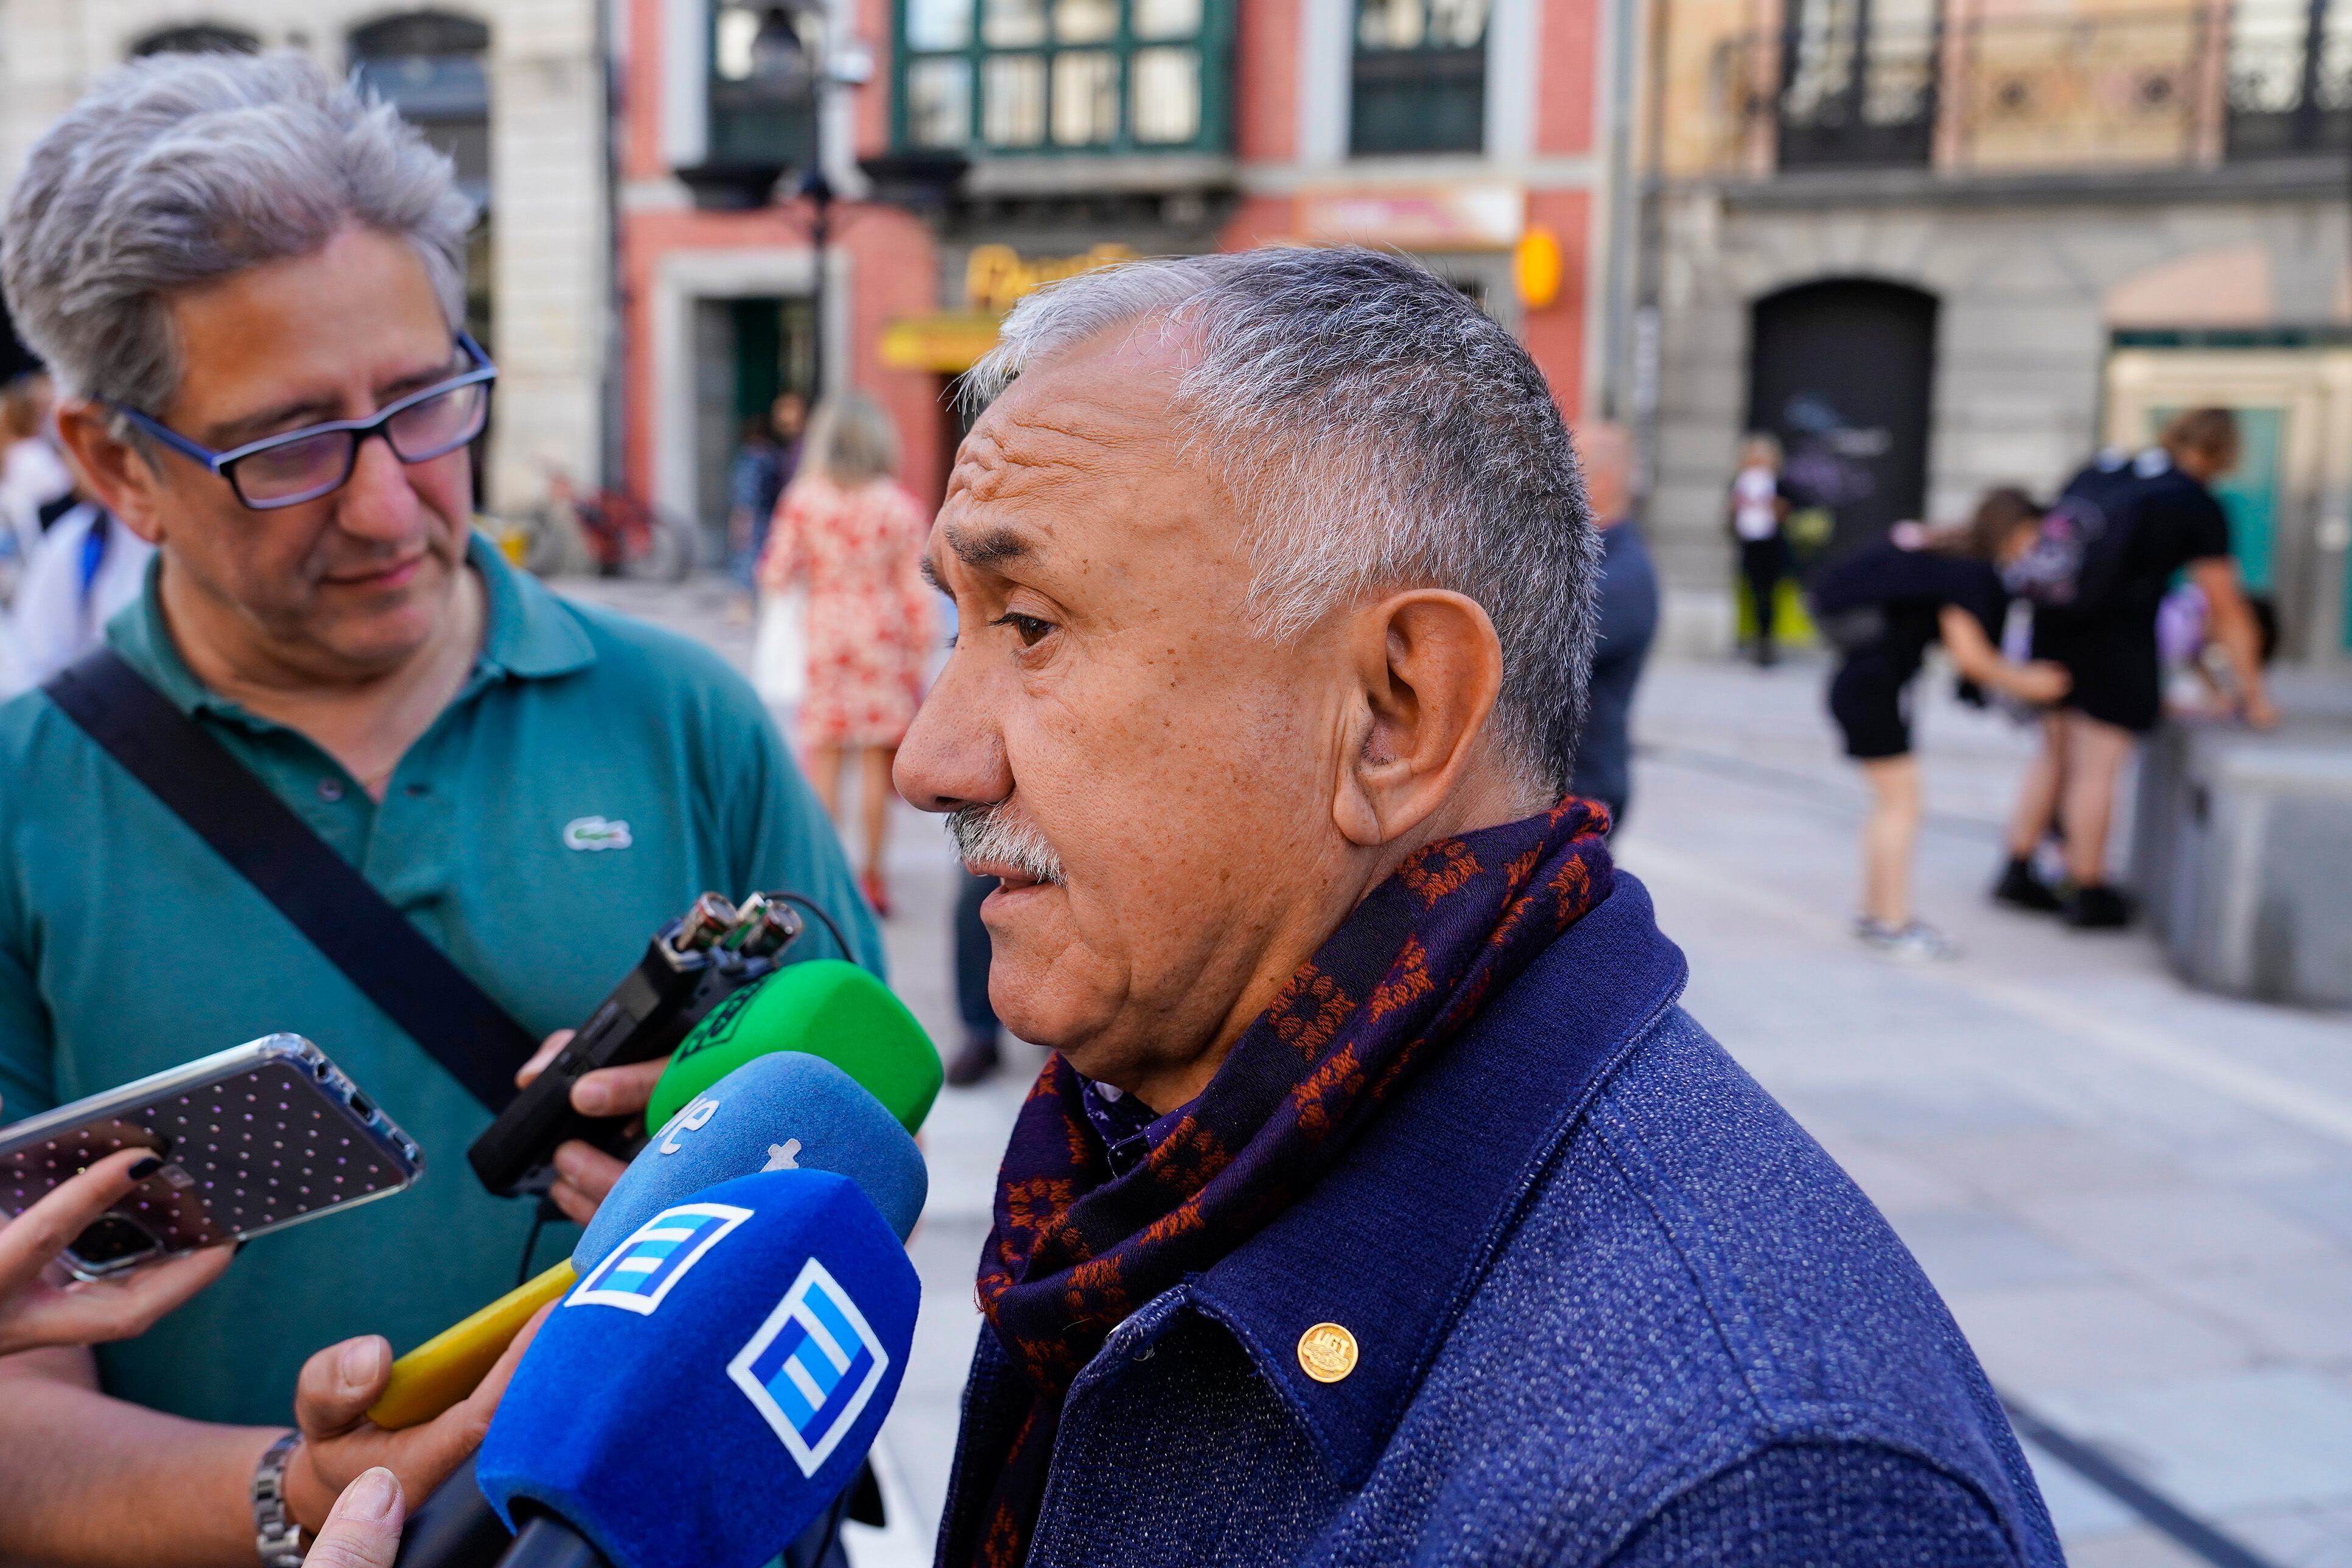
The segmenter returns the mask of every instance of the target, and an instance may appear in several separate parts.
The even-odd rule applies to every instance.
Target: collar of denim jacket
[[[1194,1282],[1191,1304],[1226,1328],[1308,1429],[1341,1485],[1360,1488],[1396,1429],[1435,1356],[1516,1222],[1525,1197],[1547,1171],[1593,1095],[1682,991],[1688,969],[1681,951],[1657,930],[1647,889],[1620,868],[1609,897],[1567,931],[1471,1022],[1389,1109],[1362,1131],[1354,1149],[1298,1203]],[[1333,1382],[1309,1376],[1301,1362],[1301,1339],[1324,1323],[1344,1328],[1357,1349],[1353,1367]]]

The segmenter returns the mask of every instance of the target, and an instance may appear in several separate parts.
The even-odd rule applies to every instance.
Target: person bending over
[[[1551,389],[1519,343],[1450,286],[1400,258],[1359,249],[1277,248],[1117,267],[1048,286],[1018,304],[971,384],[986,407],[961,445],[927,552],[962,629],[897,758],[901,793],[950,820],[967,866],[989,877],[990,998],[1009,1030],[1054,1052],[1015,1120],[976,1280],[982,1311],[938,1555],[950,1567],[1447,1562],[1908,1567],[2059,1563],[2059,1549],[2017,1441],[1958,1331],[1898,1238],[1840,1170],[1676,1004],[1686,973],[1638,880],[1612,865],[1597,806],[1566,795],[1591,649],[1599,544]]]
[[[1843,737],[1846,754],[1860,764],[1872,797],[1862,837],[1863,888],[1855,933],[1870,946],[1899,957],[1948,958],[1957,951],[1942,933],[1913,916],[1910,875],[1921,815],[1920,774],[1912,738],[1911,691],[1930,645],[1941,641],[1963,681],[2038,705],[2058,701],[2069,684],[2064,670],[2053,663],[2018,664],[2001,657],[1999,645],[2009,600],[1997,569],[2031,550],[2042,522],[2042,510],[2023,491],[2003,488],[1986,494],[1967,527],[1929,532],[1900,524],[1895,535],[1858,549],[1817,574],[1811,593],[1816,621],[1843,654],[1828,687],[1828,707]]]
[[[2073,682],[2063,706],[2044,720],[2042,745],[2024,782],[2010,826],[2008,860],[1993,891],[1996,900],[2031,910],[2056,911],[2077,929],[2117,928],[2128,923],[2129,905],[2106,879],[2106,852],[2118,777],[2137,740],[2154,728],[2162,714],[2162,675],[2157,632],[2158,613],[2168,586],[2183,568],[2206,598],[2212,636],[2227,654],[2240,717],[2258,729],[2277,721],[2262,670],[2259,627],[2231,555],[2228,519],[2208,486],[2238,463],[2241,444],[2235,416],[2225,408],[2187,410],[2167,425],[2158,445],[2131,458],[2096,461],[2071,480],[2055,509],[2069,523],[2072,542],[2063,595],[2035,606],[2032,657],[2064,666]],[[2054,889],[2035,875],[2032,859],[2054,826],[2063,836],[2066,880]]]

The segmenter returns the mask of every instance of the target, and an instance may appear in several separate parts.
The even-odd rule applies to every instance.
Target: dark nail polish
[[[163,1162],[159,1157],[150,1155],[141,1159],[129,1168],[128,1175],[133,1180],[143,1180],[161,1169]]]

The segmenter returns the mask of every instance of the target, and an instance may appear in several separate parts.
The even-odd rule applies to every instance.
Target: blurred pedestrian
[[[12,669],[0,672],[0,699],[39,685],[103,643],[106,626],[116,613],[138,600],[155,547],[130,531],[95,500],[77,499],[37,541],[7,616]]]
[[[965,1033],[962,1044],[945,1069],[948,1083],[965,1088],[983,1081],[994,1072],[1002,1061],[1002,1026],[987,994],[992,946],[980,908],[1000,881],[994,877],[978,875],[959,867],[960,888],[954,913],[952,942],[958,1011]]]
[[[2070,482],[2057,507],[2067,571],[2042,586],[2033,616],[2032,656],[2063,665],[2073,682],[2062,709],[2044,719],[2042,749],[2029,771],[2011,822],[2008,861],[1993,891],[1996,900],[2030,910],[2054,910],[2079,929],[2113,929],[2129,922],[2127,901],[2105,879],[2105,855],[2117,780],[2135,744],[2162,716],[2162,678],[2157,632],[2158,611],[2172,578],[2184,568],[2204,596],[2212,636],[2227,655],[2239,715],[2260,729],[2277,720],[2262,674],[2261,635],[2231,556],[2228,519],[2208,485],[2237,466],[2241,446],[2235,416],[2224,407],[2184,411],[2166,426],[2157,445],[2127,462],[2095,461]],[[2062,828],[2066,879],[2055,889],[2040,879],[2032,860],[2054,825]]]
[[[0,389],[0,552],[12,556],[19,573],[27,567],[44,530],[43,509],[72,491],[72,479],[49,431],[53,395],[49,377],[38,372],[18,376]]]
[[[1755,622],[1750,655],[1759,667],[1770,667],[1778,658],[1775,639],[1778,586],[1788,569],[1788,548],[1782,529],[1791,506],[1781,474],[1782,454],[1779,440],[1769,433],[1752,432],[1743,439],[1739,466],[1731,482],[1727,510],[1730,529],[1739,550],[1739,568]]]
[[[1661,596],[1654,567],[1639,530],[1631,518],[1633,451],[1630,435],[1622,426],[1601,422],[1580,428],[1576,440],[1588,503],[1602,539],[1603,560],[1596,594],[1597,638],[1588,690],[1587,716],[1576,749],[1569,793],[1601,801],[1609,807],[1612,830],[1622,827],[1630,800],[1630,713],[1635,689],[1657,630]]]
[[[2033,703],[2055,702],[2066,691],[2067,675],[2056,664],[2012,662],[1998,647],[2009,603],[1998,569],[2028,552],[2038,535],[2043,510],[2017,489],[1999,489],[1985,495],[1968,526],[1932,531],[1904,525],[1894,536],[1853,551],[1817,574],[1811,594],[1817,626],[1843,656],[1827,690],[1829,709],[1843,733],[1846,753],[1859,763],[1870,790],[1871,806],[1863,829],[1863,897],[1854,929],[1864,943],[1898,958],[1946,958],[1958,951],[1941,932],[1914,917],[1910,897],[1911,868],[1921,815],[1920,776],[1911,733],[1911,689],[1931,644],[1941,641],[1964,681]]]
[[[764,415],[747,420],[742,439],[730,468],[729,531],[730,574],[746,591],[754,591],[756,568],[764,548],[777,502],[798,471],[807,406],[800,393],[788,391],[779,394]]]
[[[932,591],[920,577],[919,563],[930,520],[925,509],[896,479],[900,447],[889,416],[873,399],[853,392],[820,404],[810,429],[807,462],[780,500],[758,570],[761,591],[781,595],[805,580],[809,598],[808,676],[798,720],[809,775],[828,816],[837,811],[843,769],[853,751],[860,758],[860,799],[865,861],[860,882],[878,914],[889,912],[882,866],[893,758],[918,706],[933,623]]]

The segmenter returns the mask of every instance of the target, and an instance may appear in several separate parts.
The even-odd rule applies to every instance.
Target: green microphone
[[[920,1126],[944,1081],[940,1058],[921,1026],[902,1003],[868,972],[848,962],[827,959],[790,964],[725,998],[680,1044],[656,1086],[645,1114],[648,1133],[657,1133],[703,1092],[748,1061],[779,1051],[801,1052],[827,1060],[872,1094],[910,1134]]]

